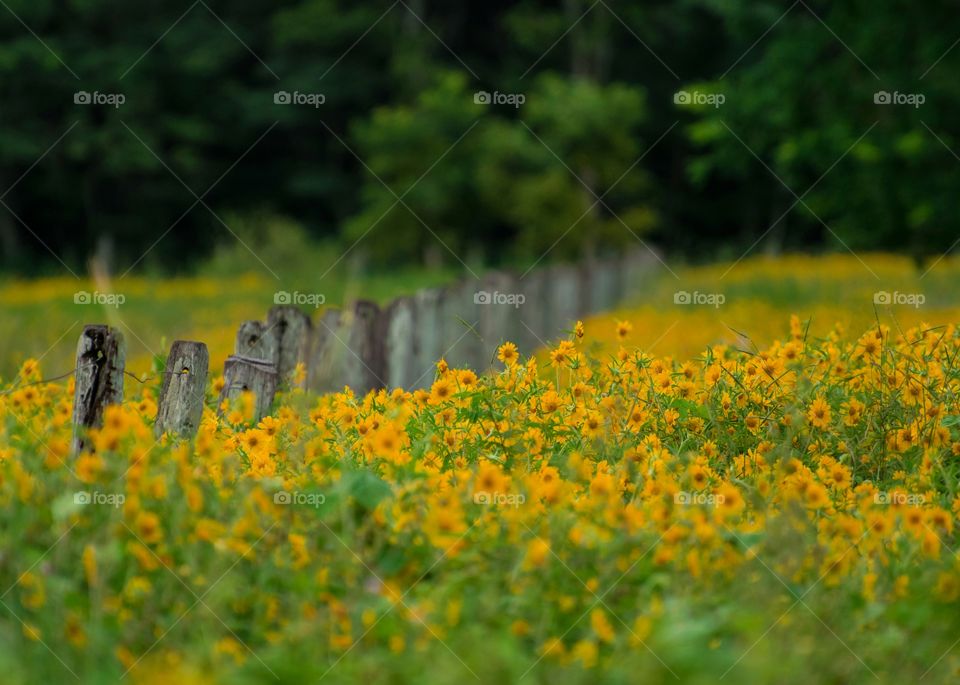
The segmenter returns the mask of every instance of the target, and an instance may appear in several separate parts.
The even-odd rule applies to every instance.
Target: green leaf
[[[404,548],[392,546],[384,549],[378,558],[376,564],[379,571],[386,575],[391,576],[399,573],[406,564],[407,560]]]
[[[366,471],[359,471],[344,475],[342,483],[346,492],[365,508],[372,509],[376,507],[379,502],[391,495],[392,491],[389,485],[374,474]]]
[[[693,416],[699,417],[706,420],[710,418],[709,413],[705,407],[698,403],[680,398],[674,398],[670,403],[670,407],[675,409],[679,412],[682,420]]]

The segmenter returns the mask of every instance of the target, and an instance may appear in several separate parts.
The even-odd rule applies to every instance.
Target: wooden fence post
[[[276,352],[273,360],[281,379],[287,379],[299,362],[306,362],[309,343],[309,337],[312,326],[310,317],[293,305],[274,305],[269,311],[267,319],[267,329],[272,331],[277,341]]]
[[[155,424],[155,434],[159,437],[166,432],[173,433],[183,438],[192,438],[198,430],[203,411],[209,363],[209,353],[206,345],[202,342],[184,341],[174,341],[167,358],[159,400],[157,416]]]
[[[125,357],[125,342],[121,332],[105,325],[86,325],[83,330],[78,342],[76,359],[72,449],[75,454],[87,447],[84,433],[88,428],[102,426],[104,409],[108,405],[121,403],[123,399]]]
[[[650,249],[639,247],[627,251],[621,259],[622,286],[624,299],[634,297],[641,292],[645,284],[658,270],[664,268],[659,259],[658,254]]]
[[[417,335],[420,341],[416,347],[414,380],[412,389],[431,387],[435,377],[435,365],[445,350],[443,346],[444,334],[442,323],[443,300],[445,296],[444,290],[440,288],[427,288],[419,291],[415,294]]]
[[[478,369],[482,356],[482,343],[479,332],[480,315],[479,302],[483,296],[479,279],[465,279],[448,287],[444,292],[442,315],[442,354],[450,367]]]
[[[619,257],[615,256],[604,259],[603,266],[610,273],[609,298],[609,303],[605,309],[615,308],[622,303],[625,295],[623,263]]]
[[[538,348],[547,344],[548,340],[547,330],[551,330],[550,319],[547,295],[548,291],[544,284],[545,280],[545,272],[541,269],[535,269],[520,277],[518,284],[518,291],[524,295],[524,302],[518,311],[519,315],[515,343],[519,346],[521,354],[528,357]]]
[[[493,272],[486,275],[481,281],[481,297],[478,303],[481,339],[481,350],[477,371],[483,371],[489,368],[494,360],[497,347],[508,338],[508,331],[512,330],[511,322],[517,318],[519,303],[517,283],[512,275],[504,272]]]
[[[277,358],[277,340],[274,331],[270,329],[261,321],[245,321],[239,326],[235,346],[235,354],[240,356],[256,358],[272,361]]]
[[[218,400],[218,414],[222,414],[224,401],[232,401],[246,391],[252,392],[255,397],[254,420],[258,421],[269,412],[277,389],[278,375],[274,364],[266,360],[236,355],[232,355],[225,361],[224,372],[224,385]]]
[[[581,284],[583,280],[580,276],[577,269],[568,265],[554,265],[546,272],[544,285],[546,290],[549,313],[550,328],[546,332],[545,340],[550,341],[571,329],[576,320],[580,318],[582,310]]]
[[[344,368],[347,384],[358,396],[362,396],[371,390],[384,387],[383,372],[383,347],[379,332],[380,309],[373,301],[359,300],[354,303],[351,320],[349,322],[349,337],[347,344],[349,351],[344,358]]]
[[[415,302],[412,297],[400,297],[395,300],[383,311],[380,333],[384,349],[383,354],[384,371],[383,378],[388,388],[398,388],[408,389],[417,379],[417,354],[418,332]]]
[[[584,308],[582,313],[588,316],[608,310],[618,304],[621,294],[621,282],[620,263],[616,260],[589,259],[582,265],[584,281]]]
[[[593,313],[592,309],[591,292],[595,278],[595,273],[597,266],[596,258],[590,257],[568,267],[573,271],[577,282],[577,287],[579,294],[577,301],[577,319],[582,319],[586,318]],[[568,326],[565,328],[570,328],[573,326]]]
[[[308,367],[307,386],[309,390],[319,393],[340,392],[345,384],[342,365],[346,350],[337,337],[341,339],[342,316],[340,310],[330,308],[323,312],[312,332],[308,357]]]

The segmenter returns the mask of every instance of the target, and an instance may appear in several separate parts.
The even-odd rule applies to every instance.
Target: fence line
[[[358,396],[380,388],[424,389],[433,383],[435,362],[443,356],[451,366],[470,368],[481,374],[492,365],[498,346],[509,339],[527,352],[570,330],[576,320],[616,307],[626,293],[636,292],[658,258],[653,252],[636,250],[614,258],[588,258],[578,264],[553,265],[520,275],[506,271],[493,271],[479,278],[463,278],[443,288],[423,288],[412,295],[399,297],[383,307],[361,298],[340,309],[326,308],[315,321],[296,307],[285,304],[272,307],[263,321],[244,321],[238,328],[234,353],[225,361],[223,386],[216,411],[248,390],[253,393],[255,419],[268,413],[281,382],[294,382],[293,371],[301,363],[307,371],[299,386],[317,394],[351,388]],[[126,343],[119,330],[103,325],[85,325],[78,344],[74,404],[74,453],[86,448],[85,430],[102,424],[105,406],[122,402]],[[190,439],[200,426],[210,356],[204,342],[174,341],[168,357],[158,404],[156,431]]]
[[[318,392],[339,390],[348,385],[359,394],[382,387],[413,389],[429,386],[433,380],[432,368],[441,356],[453,367],[468,367],[480,372],[486,370],[494,358],[497,347],[508,339],[527,352],[570,329],[575,320],[613,308],[627,292],[637,292],[641,279],[650,273],[657,258],[647,250],[638,250],[613,258],[592,258],[575,265],[556,265],[532,271],[525,276],[498,270],[477,278],[463,278],[443,288],[424,288],[409,296],[400,296],[382,308],[361,300],[340,310],[327,310],[313,330],[313,339],[305,346],[312,352],[301,360],[308,366],[307,389]]]

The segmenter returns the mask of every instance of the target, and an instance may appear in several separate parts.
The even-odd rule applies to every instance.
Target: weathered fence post
[[[505,318],[505,329],[501,333],[502,341],[509,341],[520,346],[528,333],[524,320],[531,312],[531,303],[527,296],[526,290],[527,284],[520,280],[520,274],[508,271],[507,276],[513,304],[508,307],[508,312]],[[528,353],[534,348],[527,348]],[[497,363],[494,355],[493,362]]]
[[[486,275],[481,282],[483,298],[479,305],[479,328],[482,339],[478,371],[484,371],[490,367],[498,346],[505,341],[511,328],[511,321],[517,317],[518,302],[517,283],[512,275],[504,272],[493,272]]]
[[[603,265],[605,269],[609,271],[610,276],[608,297],[610,298],[609,305],[605,308],[612,308],[621,304],[625,295],[623,263],[619,257],[615,256],[604,259]]]
[[[554,265],[547,270],[545,277],[546,300],[549,311],[550,329],[547,330],[545,340],[549,341],[570,328],[580,316],[582,311],[581,304],[582,300],[581,289],[582,279],[576,268],[566,265]]]
[[[158,437],[167,431],[184,438],[192,438],[198,430],[203,410],[209,362],[209,353],[206,345],[202,342],[182,341],[175,341],[171,347],[166,363],[155,425],[155,432]]]
[[[278,377],[275,365],[271,361],[255,358],[232,355],[225,361],[224,372],[224,385],[218,401],[218,413],[222,415],[224,401],[232,401],[248,390],[255,396],[254,419],[258,421],[269,412],[277,389]]]
[[[635,296],[639,293],[644,285],[652,276],[658,268],[663,268],[656,253],[650,249],[639,247],[627,251],[621,259],[621,275],[623,298],[629,298]]]
[[[416,347],[415,370],[413,385],[410,390],[431,386],[435,377],[435,365],[444,351],[443,342],[442,312],[443,308],[444,291],[440,288],[429,288],[418,291],[415,296],[417,321],[416,322],[419,341]]]
[[[593,315],[608,310],[617,304],[621,295],[621,274],[619,261],[595,259],[591,258],[582,264],[584,283],[584,304],[583,315]]]
[[[577,319],[583,319],[592,314],[591,288],[595,279],[595,272],[597,265],[595,258],[590,257],[569,266],[575,275],[579,296],[577,302]]]
[[[480,308],[479,303],[486,297],[480,287],[480,281],[475,279],[465,279],[448,287],[444,292],[442,315],[442,348],[441,353],[451,367],[475,369],[479,367],[482,356],[482,343],[479,332]]]
[[[531,355],[536,348],[547,345],[548,339],[547,330],[551,329],[547,294],[547,290],[544,285],[545,277],[544,271],[540,269],[534,269],[519,278],[518,285],[518,290],[524,297],[523,305],[518,309],[517,333],[515,342],[520,348],[521,353],[525,356]]]
[[[373,301],[359,300],[354,303],[349,327],[348,353],[345,357],[344,369],[346,378],[346,383],[358,396],[362,396],[371,390],[384,386],[383,373],[383,347],[379,332],[380,309]]]
[[[324,393],[342,391],[344,383],[342,367],[346,343],[339,340],[342,323],[341,311],[333,308],[324,310],[312,332],[308,360],[307,388],[313,392]]]
[[[398,388],[408,389],[417,379],[417,338],[418,334],[415,301],[410,297],[400,297],[395,300],[383,311],[380,333],[384,349],[383,354],[384,371],[383,378],[388,388]]]
[[[125,342],[121,332],[105,325],[86,325],[82,331],[77,348],[73,420],[73,452],[78,453],[87,446],[83,435],[88,428],[102,426],[104,408],[108,405],[122,403],[123,397],[125,354]]]
[[[273,359],[280,377],[286,379],[299,362],[306,362],[309,343],[309,337],[312,326],[310,317],[293,305],[274,305],[269,311],[267,319],[267,329],[272,331],[277,341],[276,355]]]
[[[277,340],[274,331],[269,329],[262,321],[245,321],[240,326],[238,330],[235,347],[235,354],[240,356],[256,358],[272,361],[277,358]]]

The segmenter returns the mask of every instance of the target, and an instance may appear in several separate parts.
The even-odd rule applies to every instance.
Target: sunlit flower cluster
[[[498,349],[499,368],[485,375],[439,362],[431,388],[382,390],[360,398],[348,390],[317,398],[289,388],[269,416],[254,422],[251,396],[216,411],[214,380],[200,430],[192,443],[153,437],[156,387],[148,385],[121,406],[111,407],[82,454],[70,454],[72,382],[42,384],[39,366],[29,361],[0,400],[0,501],[7,544],[0,573],[26,649],[47,644],[70,666],[81,669],[90,649],[108,650],[116,673],[246,665],[276,645],[311,645],[332,662],[358,644],[398,654],[453,639],[466,622],[499,627],[535,662],[598,667],[616,650],[641,650],[663,630],[672,584],[724,588],[760,562],[787,585],[841,590],[865,603],[960,600],[960,573],[952,550],[958,497],[960,336],[953,326],[896,332],[880,327],[848,341],[838,333],[813,341],[795,316],[785,339],[752,354],[720,345],[689,361],[655,357],[629,345],[632,323],[619,320],[613,334],[623,342],[614,356],[592,359],[580,324],[538,364],[507,341]]]

